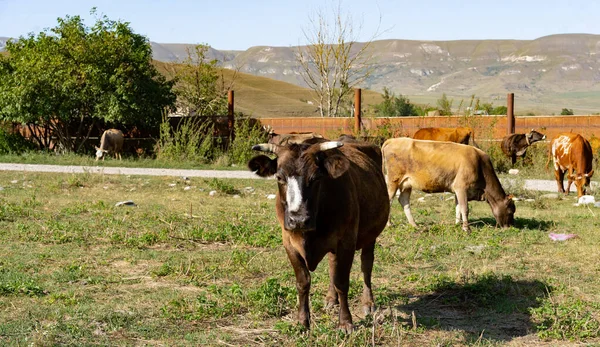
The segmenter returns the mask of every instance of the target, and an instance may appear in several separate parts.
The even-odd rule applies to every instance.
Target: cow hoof
[[[363,306],[363,312],[365,316],[371,315],[375,313],[376,309],[376,308],[375,304],[371,303],[372,304],[367,304]]]
[[[338,329],[342,331],[347,334],[351,334],[353,332],[354,328],[352,323],[348,322],[349,323],[340,323],[338,327]]]
[[[332,309],[339,305],[339,302],[337,298],[334,299],[329,297],[325,299],[324,306],[325,309]]]

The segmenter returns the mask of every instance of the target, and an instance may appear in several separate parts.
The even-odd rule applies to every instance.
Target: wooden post
[[[360,135],[361,129],[361,90],[362,89],[359,88],[355,89],[354,111],[355,127],[355,133],[357,136]]]
[[[234,135],[234,91],[229,89],[228,94],[228,127],[229,131],[230,141],[233,141]]]
[[[508,135],[514,134],[515,132],[515,127],[514,106],[514,93],[509,93],[507,96],[507,129]]]

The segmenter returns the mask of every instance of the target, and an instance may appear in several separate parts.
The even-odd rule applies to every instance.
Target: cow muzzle
[[[316,229],[316,224],[312,221],[315,219],[310,218],[306,215],[302,214],[293,214],[287,213],[284,221],[284,225],[285,229],[290,231],[301,232],[310,231]]]

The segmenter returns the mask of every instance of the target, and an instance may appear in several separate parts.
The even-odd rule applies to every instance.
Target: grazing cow
[[[381,169],[381,150],[376,146],[350,139],[339,141],[328,141],[323,139],[314,143],[292,143],[285,145],[265,144],[255,145],[252,149],[275,154],[276,158],[260,155],[249,160],[248,168],[263,177],[275,175],[278,183],[278,192],[275,204],[277,217],[282,230],[283,244],[295,273],[299,302],[298,320],[308,329],[310,322],[309,299],[311,273],[327,253],[329,260],[330,283],[325,304],[331,306],[339,303],[339,328],[347,332],[353,331],[352,319],[348,305],[349,278],[355,251],[361,249],[361,266],[364,282],[362,306],[366,314],[373,313],[375,306],[371,286],[371,277],[376,239],[386,225],[389,213],[385,181]]]
[[[474,133],[471,127],[459,127],[457,128],[423,128],[418,130],[413,136],[414,139],[424,140],[445,141],[453,142],[468,145],[469,143],[469,139],[472,139],[472,141],[475,146]]]
[[[515,134],[509,135],[503,138],[501,144],[501,148],[504,153],[507,157],[511,158],[511,162],[514,167],[517,157],[521,157],[524,161],[527,149],[530,145],[538,141],[544,140],[546,136],[532,129],[530,133],[524,134]]]
[[[399,201],[403,207],[406,217],[411,225],[417,226],[410,211],[410,197],[412,189],[416,189],[429,193],[433,193],[449,191],[455,193],[456,215],[456,224],[460,223],[462,216],[462,229],[469,232],[468,215],[468,200],[486,200],[490,206],[497,223],[500,227],[508,227],[513,225],[514,220],[515,206],[511,196],[506,195],[495,172],[490,159],[488,155],[479,149],[466,145],[444,142],[417,140],[409,138],[394,138],[386,141],[382,148],[384,172],[387,171],[387,184],[390,203],[392,202],[397,190],[400,189]]]
[[[96,161],[101,158],[104,160],[104,156],[111,151],[114,153],[115,159],[117,158],[121,161],[121,154],[123,146],[124,140],[123,134],[120,130],[114,129],[108,129],[102,134],[101,140],[100,147],[95,146],[96,152]]]
[[[270,131],[268,138],[268,143],[271,144],[281,145],[285,145],[293,143],[301,143],[307,140],[318,138],[322,140],[323,136],[310,132],[299,132],[301,133],[293,132],[285,134],[278,134]]]
[[[574,182],[577,188],[578,198],[585,195],[587,187],[594,172],[592,168],[592,162],[593,158],[591,145],[585,138],[578,134],[574,133],[563,133],[556,136],[551,143],[551,152],[554,164],[555,176],[557,183],[559,192],[569,194],[571,184]],[[565,172],[567,172],[568,183],[565,193],[563,182]]]

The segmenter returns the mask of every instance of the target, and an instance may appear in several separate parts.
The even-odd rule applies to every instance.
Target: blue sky
[[[206,43],[217,49],[230,49],[243,50],[257,45],[278,46],[292,46],[305,43],[302,29],[309,25],[308,17],[319,8],[330,9],[337,4],[338,0],[224,0],[165,0],[161,1],[151,0],[114,1],[102,0],[53,1],[41,0],[0,0],[0,36],[16,37],[56,26],[56,18],[68,15],[80,15],[90,27],[95,21],[89,14],[91,8],[96,7],[98,13],[105,14],[111,19],[118,19],[129,22],[134,31],[147,36],[150,40],[161,43]],[[357,24],[362,23],[361,40],[368,39],[377,29],[377,24],[381,15],[380,35],[377,39],[452,40],[471,39],[533,39],[543,36],[561,33],[583,33],[600,34],[600,1],[594,0],[547,1],[533,0],[479,0],[475,1],[437,0],[377,0],[340,0],[344,12],[351,15]]]

